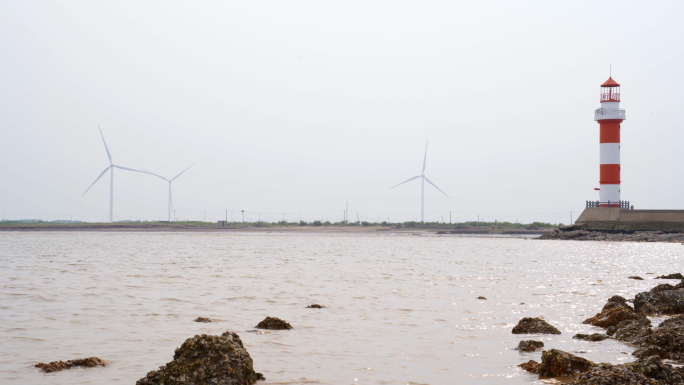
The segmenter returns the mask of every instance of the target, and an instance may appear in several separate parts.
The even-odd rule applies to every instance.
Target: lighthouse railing
[[[620,202],[615,201],[611,202],[612,201],[599,202],[601,201],[586,201],[586,206],[587,208],[596,207],[618,207],[624,209],[630,209],[630,202],[628,201],[618,201]]]

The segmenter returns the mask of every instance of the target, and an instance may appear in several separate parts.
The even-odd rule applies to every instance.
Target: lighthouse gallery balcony
[[[602,120],[615,119],[625,120],[626,118],[625,109],[607,109],[599,108],[595,110],[595,116],[594,121]]]

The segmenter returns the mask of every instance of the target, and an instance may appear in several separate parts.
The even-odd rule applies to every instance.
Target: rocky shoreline
[[[657,285],[649,291],[637,294],[632,300],[616,295],[610,298],[598,314],[583,321],[583,323],[606,329],[605,334],[577,334],[573,338],[599,343],[610,338],[638,348],[631,354],[636,358],[634,362],[616,365],[605,363],[595,363],[584,358],[556,349],[542,351],[541,363],[533,360],[517,365],[526,371],[538,375],[540,379],[560,377],[565,377],[569,379],[568,385],[611,385],[616,384],[655,385],[684,385],[684,343],[684,281],[680,273],[657,277],[661,279],[677,279],[681,281],[675,285],[666,283]],[[558,330],[541,318],[522,318],[517,326],[511,331],[515,334],[559,334]],[[543,347],[543,343],[532,340],[521,341],[516,350],[523,352],[531,352]],[[670,316],[654,328],[650,316]]]
[[[568,240],[591,241],[637,242],[655,242],[684,243],[684,232],[674,231],[670,232],[664,231],[649,231],[617,230],[613,229],[609,230],[588,229],[585,225],[577,224],[575,225],[563,226],[539,237],[538,239],[547,240]]]

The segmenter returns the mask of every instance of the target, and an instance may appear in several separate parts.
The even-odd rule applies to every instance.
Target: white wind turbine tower
[[[426,144],[424,160],[422,171],[420,175],[411,178],[407,180],[389,188],[390,189],[418,178],[421,178],[421,222],[424,222],[424,182],[426,181],[438,190],[448,198],[450,197],[440,189],[425,176],[426,161],[427,151],[427,146],[428,144],[426,140]]]
[[[189,169],[195,165],[193,164],[174,177],[170,179],[168,179],[164,177],[146,170],[142,170],[146,173],[155,176],[164,180],[168,182],[168,221],[171,221],[171,213],[173,209],[172,196],[172,190],[171,185],[172,181],[176,179],[185,172]]]
[[[83,196],[107,171],[110,171],[110,205],[109,222],[113,222],[113,172],[114,168],[131,171],[143,173],[142,171],[121,166],[113,164],[111,155],[109,151],[99,125],[98,127],[105,147],[110,164],[96,179],[86,190],[82,195]]]

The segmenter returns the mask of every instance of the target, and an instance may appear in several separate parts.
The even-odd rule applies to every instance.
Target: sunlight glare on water
[[[664,244],[550,241],[516,238],[415,236],[396,234],[102,233],[32,233],[0,232],[0,329],[4,349],[0,349],[0,384],[131,384],[172,359],[175,348],[196,334],[219,334],[226,330],[237,331],[254,361],[254,369],[266,376],[265,384],[533,384],[542,382],[514,366],[531,359],[540,360],[541,353],[520,353],[513,349],[521,339],[541,339],[547,348],[558,348],[595,361],[616,363],[632,361],[632,348],[609,339],[600,343],[572,340],[573,334],[603,330],[580,323],[600,310],[608,297],[618,294],[629,298],[656,285],[655,276],[681,271],[682,245]],[[76,369],[46,374],[33,367],[34,363],[88,357],[96,355],[109,363],[106,368]],[[563,332],[557,336],[511,335],[511,330],[520,318],[542,316]],[[247,332],[268,315],[288,320],[296,329],[258,334]],[[192,321],[200,315],[216,321],[206,324]],[[325,309],[306,309],[313,303],[324,305]],[[645,281],[626,279],[639,274]]]

